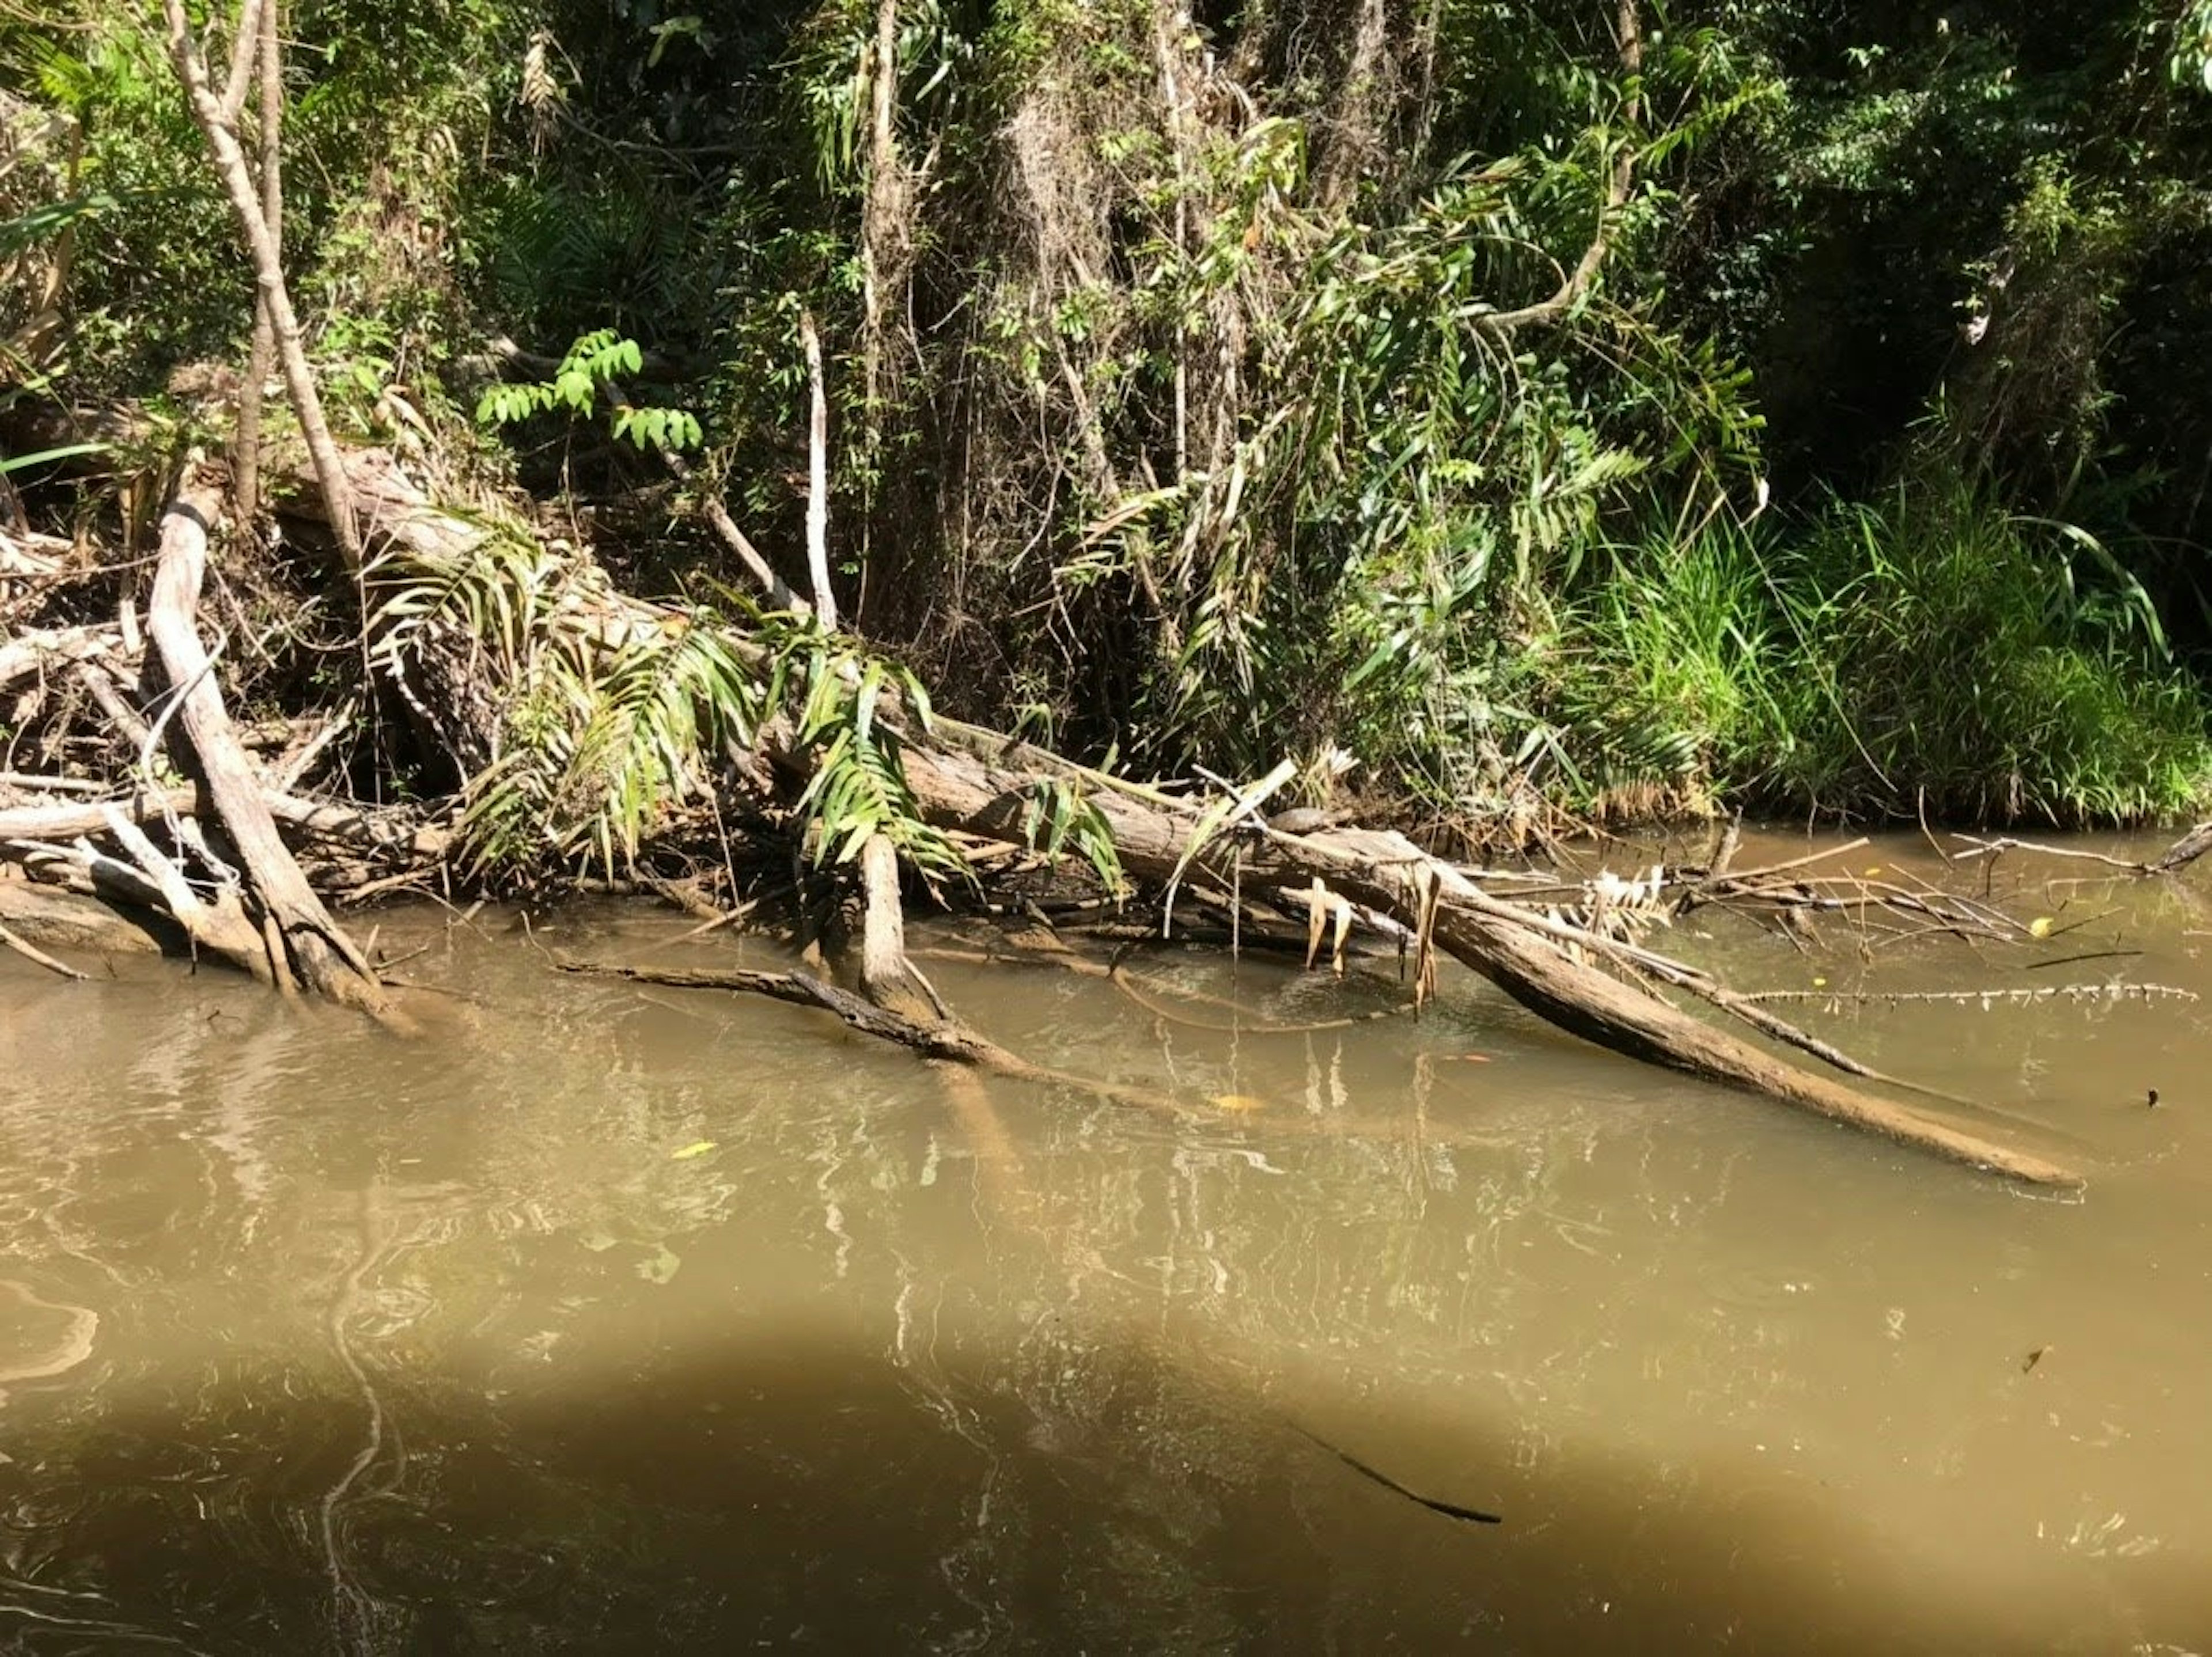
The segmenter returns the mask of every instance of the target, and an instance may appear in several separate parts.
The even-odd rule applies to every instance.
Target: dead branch
[[[384,1017],[392,1006],[369,964],[325,910],[280,837],[258,781],[233,730],[195,619],[206,559],[208,525],[218,508],[219,495],[209,482],[189,474],[162,520],[160,560],[148,609],[147,633],[177,701],[177,721],[187,763],[214,814],[244,865],[244,880],[264,914],[272,921],[283,944],[269,963],[273,981],[282,984],[289,975],[315,992]]]
[[[137,824],[112,812],[107,825],[110,835],[131,855],[130,867],[159,895],[159,904],[188,934],[195,950],[223,961],[273,986],[280,981],[264,933],[246,915],[234,883],[219,884],[213,897],[204,901],[177,863],[163,854]],[[97,884],[106,876],[109,883],[128,887],[129,882],[117,882],[110,861],[79,841]]]
[[[404,811],[307,798],[264,789],[261,799],[271,816],[309,838],[430,864],[447,854],[452,836],[443,828],[416,822]],[[190,817],[201,805],[198,791],[190,786],[137,791],[124,796],[49,805],[0,807],[0,844],[61,840],[106,832],[110,810],[141,824]]]
[[[926,1023],[881,1008],[860,997],[804,972],[777,973],[741,968],[659,968],[554,958],[558,971],[673,986],[738,991],[827,1011],[860,1033],[905,1047],[927,1058],[951,1062],[1014,1079],[1068,1086],[1103,1096],[1155,1109],[1175,1111],[1174,1102],[1158,1093],[1036,1065],[955,1021]]]
[[[40,967],[66,979],[76,981],[87,981],[88,975],[46,954],[17,935],[3,924],[0,924],[0,944]]]
[[[1495,335],[1506,335],[1523,326],[1549,325],[1567,314],[1583,297],[1595,281],[1608,252],[1616,215],[1626,204],[1633,185],[1636,150],[1631,143],[1621,144],[1613,162],[1592,240],[1574,269],[1565,276],[1559,289],[1548,298],[1516,310],[1479,315],[1473,319],[1476,325]],[[1633,83],[1642,74],[1643,39],[1636,0],[1619,0],[1616,26],[1618,58],[1624,78]],[[1641,121],[1641,94],[1632,94],[1623,107],[1624,117],[1632,128]]]
[[[15,634],[0,645],[0,688],[70,665],[107,659],[121,663],[125,655],[119,628],[104,624],[46,629],[28,629]]]
[[[2156,859],[2147,860],[2125,859],[2079,847],[2063,847],[2008,837],[1985,838],[1960,835],[1952,836],[1968,848],[1954,855],[1958,861],[1985,857],[1993,861],[2008,852],[2021,851],[2050,858],[2093,862],[2134,876],[2172,873],[2192,863],[2212,848],[2212,822],[2194,826]]]

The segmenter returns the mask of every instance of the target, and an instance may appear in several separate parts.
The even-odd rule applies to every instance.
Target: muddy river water
[[[973,1022],[1032,1059],[1171,1094],[1177,1114],[1063,1089],[948,1077],[811,1012],[757,1000],[558,975],[508,915],[385,913],[381,942],[434,996],[430,1037],[405,1043],[224,975],[146,962],[74,985],[0,955],[0,1649],[49,1652],[1262,1651],[2164,1653],[2212,1649],[2212,1005],[2172,998],[1839,1004],[1792,1011],[1879,1065],[1988,1103],[1977,1126],[2080,1167],[2087,1196],[2050,1199],[1575,1044],[1460,974],[1425,1014],[1281,1032],[1403,1005],[1390,962],[1340,983],[1270,961],[1169,950],[1139,960],[1149,1006],[1093,978],[925,962]],[[1840,926],[1810,942],[1703,913],[1662,938],[1752,988],[1925,992],[2148,981],[2212,993],[2209,883],[2112,885],[2091,867],[2009,856],[1993,889],[2055,923],[2045,947],[2009,951],[1926,938],[1870,949]],[[545,917],[539,944],[631,962],[775,964],[764,941],[680,940],[689,923],[632,907]],[[1853,861],[1933,863],[1917,844],[1878,842]],[[1501,1514],[1498,1526],[1462,1522],[1407,1495]]]

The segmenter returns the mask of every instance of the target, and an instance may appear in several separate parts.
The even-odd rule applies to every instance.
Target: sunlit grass
[[[2149,602],[2085,536],[2005,513],[1960,486],[1831,505],[1808,523],[1752,529],[1723,522],[1685,537],[1668,525],[1613,552],[1609,573],[1575,604],[1553,674],[1554,703],[1592,801],[1659,786],[1680,804],[1715,793],[1757,808],[2073,824],[2136,822],[2185,810],[2203,798],[2212,767],[2200,690],[2169,661]]]

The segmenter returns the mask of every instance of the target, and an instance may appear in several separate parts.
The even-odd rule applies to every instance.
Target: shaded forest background
[[[646,0],[295,0],[285,9],[285,261],[333,422],[349,440],[390,446],[447,499],[523,501],[553,544],[590,549],[624,587],[731,605],[747,582],[702,509],[719,504],[793,586],[805,589],[812,391],[824,397],[826,543],[843,619],[955,711],[1137,774],[1256,775],[1292,757],[1309,798],[1348,794],[1410,822],[1530,825],[1557,809],[1628,816],[1729,804],[1846,815],[2124,822],[2186,809],[2212,778],[2203,678],[2212,646],[2212,4],[1549,0],[861,0],[721,6]],[[159,9],[86,0],[0,4],[0,274],[9,409],[131,411],[99,461],[9,461],[26,516],[132,542],[161,502],[128,483],[227,433],[252,323],[251,269],[164,52]],[[271,708],[328,695],[354,659],[296,630],[235,667]],[[362,729],[348,762],[427,794],[467,782]],[[242,635],[301,602],[280,580],[236,579]],[[549,716],[524,695],[499,713],[507,743],[528,745]]]

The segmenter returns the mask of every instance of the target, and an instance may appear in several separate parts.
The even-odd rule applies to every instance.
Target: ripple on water
[[[99,1324],[98,1314],[88,1308],[46,1301],[28,1285],[17,1281],[0,1279],[0,1402],[4,1400],[9,1385],[58,1376],[84,1363],[93,1350]]]

